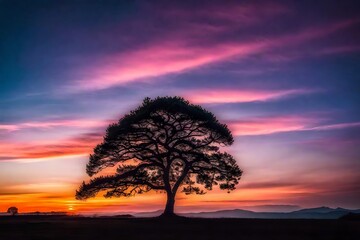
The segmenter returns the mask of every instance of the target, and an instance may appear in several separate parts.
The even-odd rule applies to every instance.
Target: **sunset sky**
[[[104,213],[157,210],[164,208],[165,194],[149,193],[138,197],[105,199],[101,196],[85,201],[75,201],[75,191],[83,180],[89,180],[84,169],[93,147],[100,143],[107,125],[138,106],[145,97],[179,95],[211,111],[233,131],[235,142],[228,150],[237,160],[244,173],[236,190],[229,194],[218,189],[201,196],[177,194],[176,211],[202,211],[239,208],[264,211],[277,210],[293,210],[303,207],[329,206],[334,207],[360,208],[360,8],[356,1],[176,1],[80,1],[0,1],[0,213],[13,205],[18,207],[20,212],[37,211],[72,211],[78,213]]]

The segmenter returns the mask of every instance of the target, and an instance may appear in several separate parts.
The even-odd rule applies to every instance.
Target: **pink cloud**
[[[198,103],[234,103],[245,102],[264,101],[273,100],[290,96],[304,94],[314,92],[310,90],[301,89],[281,90],[225,90],[219,89],[217,90],[197,90],[189,91],[185,93],[185,98],[189,99],[191,102]]]
[[[50,128],[68,127],[85,128],[103,127],[109,124],[109,121],[94,120],[78,119],[76,120],[64,120],[44,121],[40,121],[26,122],[15,124],[0,124],[0,130],[13,131],[17,131],[22,129],[37,128],[45,129]]]
[[[92,133],[80,134],[76,136],[52,141],[51,140],[32,142],[22,142],[0,141],[0,160],[8,160],[45,159],[68,156],[79,155],[86,155],[91,153],[93,148],[102,141],[103,132],[94,132]],[[260,117],[252,119],[230,121],[226,123],[235,136],[264,135],[284,132],[305,131],[322,131],[358,127],[360,126],[360,122],[346,123],[342,123],[323,125],[320,123],[325,119],[314,116],[290,116],[278,116]],[[50,122],[23,124],[28,127],[43,127],[74,126],[82,126],[87,123],[88,127],[92,121],[63,121],[61,126],[59,122],[54,123]],[[105,125],[102,124],[92,124],[96,127]]]
[[[234,121],[228,123],[228,124],[234,135],[238,136],[251,135],[263,135],[277,133],[282,132],[299,131],[305,129],[315,121],[317,121],[313,119],[293,116],[284,116],[280,117],[268,117],[253,119],[254,120]]]
[[[33,129],[45,129],[45,136],[49,136],[40,140],[35,140],[29,141],[21,140],[18,135],[16,138],[10,135],[8,141],[0,141],[0,160],[10,160],[35,159],[44,159],[58,157],[89,154],[94,146],[101,142],[103,132],[99,130],[106,127],[112,121],[102,120],[76,119],[69,119],[65,120],[43,121],[26,122],[10,125],[0,125],[0,131],[5,130],[7,135],[14,131]],[[61,131],[65,128],[71,128],[71,131],[74,137],[64,137]],[[79,130],[88,131],[96,131],[93,133],[83,133]],[[30,134],[21,132],[22,136],[26,136]]]
[[[350,123],[341,123],[333,124],[318,126],[307,129],[308,130],[332,130],[348,128],[355,127],[360,127],[360,122],[352,122]]]
[[[10,131],[14,131],[19,130],[18,126],[10,124],[0,124],[0,131],[3,130]]]
[[[178,40],[170,40],[172,41],[157,44],[157,46],[151,46],[147,48],[127,53],[117,56],[112,56],[105,62],[110,62],[104,66],[94,70],[92,75],[97,77],[80,80],[75,85],[75,90],[88,90],[105,89],[113,86],[125,84],[136,81],[149,81],[149,78],[156,77],[172,73],[176,73],[202,66],[208,64],[213,63],[231,56],[240,55],[245,56],[258,51],[267,44],[261,43],[223,44],[220,44],[211,48],[205,48],[198,46],[186,46],[187,42],[182,42]]]
[[[270,50],[301,44],[305,42],[323,37],[349,27],[360,21],[356,19],[354,20],[348,20],[330,25],[324,26],[319,26],[297,32],[296,33],[253,41],[222,41],[215,43],[210,43],[206,41],[211,33],[205,31],[199,36],[199,31],[196,31],[196,36],[192,36],[193,32],[192,29],[181,29],[175,34],[171,34],[142,48],[108,56],[100,60],[99,66],[94,66],[81,70],[87,73],[80,73],[81,76],[73,85],[69,86],[69,91],[79,91],[104,89],[137,81],[151,81],[152,78],[174,73],[178,73],[221,61],[227,60],[232,57],[243,58],[254,54],[265,53]],[[202,41],[204,44],[197,44]]]
[[[284,132],[303,131],[322,131],[338,129],[342,129],[356,127],[360,127],[360,122],[346,123],[342,123],[327,125],[322,125],[321,122],[323,119],[316,117],[312,117],[284,116],[279,117],[265,117],[246,120],[236,121],[232,121],[228,122],[228,126],[232,131],[234,135],[239,136],[260,135],[264,135]]]
[[[101,133],[91,133],[89,134],[80,134],[79,136],[55,141],[33,142],[24,142],[20,143],[16,142],[15,143],[9,142],[0,142],[0,160],[11,160],[36,159],[45,159],[49,158],[69,156],[78,155],[85,155],[90,154],[92,150],[97,144],[101,142],[103,134]]]

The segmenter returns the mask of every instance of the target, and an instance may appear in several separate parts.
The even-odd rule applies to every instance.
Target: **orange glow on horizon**
[[[125,212],[136,212],[160,210],[164,208],[166,195],[162,193],[153,192],[129,198],[114,198],[106,199],[100,193],[97,197],[83,201],[79,201],[74,198],[73,193],[77,186],[76,184],[68,186],[72,189],[63,192],[55,191],[53,194],[49,193],[10,194],[4,195],[0,195],[0,212],[5,212],[7,208],[14,205],[19,208],[19,212],[49,212],[53,211],[68,212],[71,214],[87,214],[100,213],[107,214]],[[176,209],[181,212],[198,211],[200,206],[203,209],[229,209],[253,206],[261,204],[273,204],[279,201],[279,199],[290,199],[295,198],[301,194],[317,193],[318,189],[314,189],[293,187],[280,187],[253,189],[242,189],[240,184],[240,188],[229,194],[218,189],[209,192],[205,195],[186,195],[180,192],[177,194]]]

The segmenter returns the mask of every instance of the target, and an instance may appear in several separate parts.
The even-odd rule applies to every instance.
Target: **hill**
[[[289,212],[257,212],[246,210],[238,209],[228,210],[224,210],[209,212],[187,213],[178,214],[185,217],[200,218],[242,218],[265,219],[337,219],[349,213],[360,213],[360,210],[354,210],[339,208],[320,207],[316,208],[303,209],[295,211]],[[158,216],[163,212],[160,210],[152,212],[132,213],[136,217],[154,217]]]

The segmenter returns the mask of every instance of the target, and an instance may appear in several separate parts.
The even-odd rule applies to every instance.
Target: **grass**
[[[174,240],[179,239],[190,240],[188,239],[208,240],[215,239],[220,240],[233,239],[243,239],[250,240],[264,239],[268,240],[315,239],[324,239],[328,240],[337,239],[341,240],[346,239],[360,239],[360,221],[330,220],[305,220],[263,219],[192,219],[186,218],[171,220],[152,218],[143,219],[91,218],[58,217],[54,216],[46,217],[18,217],[4,217],[0,218],[0,239],[8,240],[27,239],[42,240],[49,239],[56,240],[60,239],[79,240],[85,239],[88,240],[95,239],[99,240],[112,239],[124,239],[128,240],[147,239],[169,239]]]

